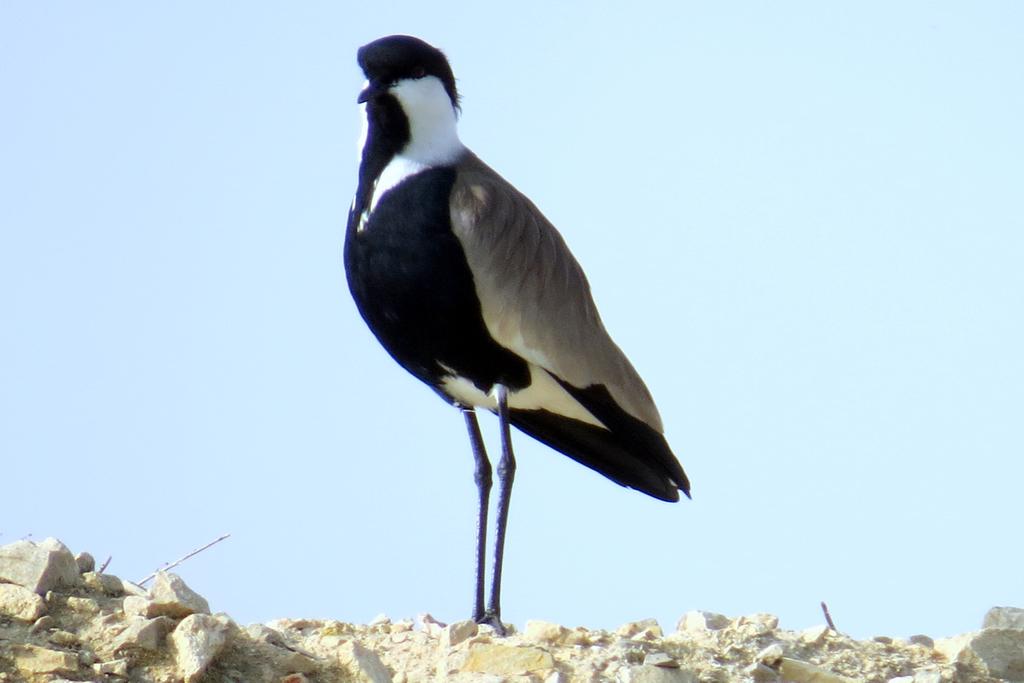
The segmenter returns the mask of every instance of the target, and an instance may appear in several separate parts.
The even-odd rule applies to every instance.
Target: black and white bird
[[[509,426],[515,427],[617,483],[665,501],[678,501],[680,491],[689,496],[689,480],[664,438],[661,418],[645,384],[603,327],[584,273],[561,237],[536,206],[462,144],[457,133],[459,98],[452,70],[443,52],[417,38],[399,35],[382,38],[359,48],[357,60],[368,81],[357,99],[366,112],[357,191],[348,217],[344,253],[348,284],[361,315],[388,353],[403,367],[463,412],[476,464],[475,475],[479,498],[474,619],[504,631],[500,618],[500,588],[504,537],[515,465]],[[477,406],[498,414],[501,437],[493,571],[490,598],[484,606],[484,566],[491,471],[475,413]]]

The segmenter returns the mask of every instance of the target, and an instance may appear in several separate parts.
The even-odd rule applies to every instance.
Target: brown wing
[[[465,251],[488,330],[497,342],[576,388],[583,389],[596,385],[605,387],[614,401],[625,411],[661,434],[662,422],[649,391],[625,355],[611,339],[601,321],[584,274],[559,233],[532,202],[470,152],[458,165],[458,174],[451,198],[452,226]]]

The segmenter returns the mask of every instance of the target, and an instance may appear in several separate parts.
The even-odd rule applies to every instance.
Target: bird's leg
[[[477,532],[475,597],[473,615],[474,621],[481,622],[485,619],[484,600],[486,543],[489,497],[492,484],[492,471],[474,409],[470,407],[462,409],[464,416],[475,461],[474,479],[478,488],[479,502]]]
[[[501,457],[497,467],[498,485],[498,500],[496,514],[496,528],[493,572],[490,598],[484,621],[493,626],[499,635],[505,635],[506,631],[500,617],[500,596],[505,535],[507,524],[511,492],[516,466],[511,441],[507,388],[499,383],[496,387],[496,393],[502,450]]]

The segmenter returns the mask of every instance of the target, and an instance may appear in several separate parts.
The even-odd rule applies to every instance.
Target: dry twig
[[[99,574],[103,574],[106,569],[110,563],[112,559],[112,555],[108,555],[108,556],[101,566],[97,572]]]
[[[829,628],[833,631],[838,633],[833,621],[827,605],[823,600],[820,604],[823,611],[826,622]]]
[[[175,567],[192,557],[220,542],[230,537],[230,534],[225,534],[205,545],[190,552],[177,560],[162,567],[140,581],[136,585],[142,586],[147,582],[151,580],[161,571],[165,571]]]

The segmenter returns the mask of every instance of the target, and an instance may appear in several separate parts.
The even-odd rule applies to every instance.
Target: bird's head
[[[358,99],[361,104],[390,95],[402,101],[415,91],[425,95],[430,91],[445,94],[452,109],[458,109],[458,96],[454,75],[445,55],[439,50],[419,38],[403,35],[394,35],[378,39],[360,48],[357,54],[357,60],[368,82]]]
[[[357,60],[368,81],[357,99],[366,109],[366,132],[373,141],[371,149],[383,159],[399,153],[424,165],[450,162],[464,151],[456,131],[456,122],[459,109],[455,79],[447,59],[441,51],[420,39],[411,36],[393,35],[373,41],[358,50]]]

